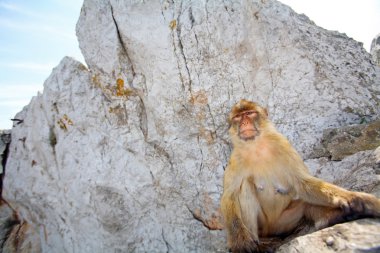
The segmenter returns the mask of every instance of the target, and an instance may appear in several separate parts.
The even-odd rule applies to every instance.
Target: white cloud
[[[11,68],[27,70],[35,71],[40,72],[44,72],[48,73],[53,69],[56,64],[50,63],[40,63],[26,62],[10,63],[0,62],[0,67],[5,68]]]
[[[2,93],[0,93],[0,129],[8,129],[12,127],[12,122],[9,120],[12,118],[20,111],[21,111],[24,106],[28,105],[32,97],[37,95],[38,91],[42,91],[42,85],[35,84],[29,83],[31,84],[1,84]]]
[[[0,98],[8,97],[5,95],[10,93],[15,94],[20,94],[21,97],[23,92],[37,92],[38,90],[41,91],[42,89],[42,84],[33,83],[23,84],[18,84],[6,83],[8,84],[3,84],[1,85],[1,89]]]
[[[2,92],[0,94],[0,105],[25,105],[25,103],[18,104],[21,100],[22,102],[29,101],[31,97],[37,95],[37,93],[42,91],[43,89],[43,85],[41,84],[34,84],[30,83],[28,84],[2,84],[1,87]]]
[[[12,111],[16,111],[17,112],[21,108],[29,103],[32,97],[27,97],[29,98],[18,99],[14,99],[10,101],[0,101],[0,106],[3,107],[7,108],[11,108]]]
[[[5,9],[9,11],[13,11],[20,12],[25,14],[20,7],[20,6],[17,5],[13,3],[10,3],[0,2],[0,8],[1,8]]]
[[[61,27],[58,26],[48,25],[37,22],[18,21],[11,19],[4,18],[0,18],[0,26],[11,29],[14,29],[22,32],[29,33],[32,35],[34,33],[43,33],[44,35],[49,34],[49,36],[57,36],[68,39],[68,40],[73,41],[71,40],[76,40],[76,36],[74,32],[70,30],[65,26]]]
[[[74,0],[25,1],[15,0],[0,0],[0,35],[1,39],[0,58],[0,128],[10,128],[12,123],[8,120],[11,118],[26,105],[30,102],[32,96],[36,96],[38,91],[42,91],[44,80],[48,77],[52,70],[65,55],[71,55],[82,61],[83,58],[79,50],[75,32],[75,25],[79,15],[82,1]],[[44,50],[45,48],[50,49],[52,48],[56,50]]]
[[[68,16],[58,15],[54,12],[50,13],[46,11],[44,12],[35,11],[22,5],[20,5],[13,3],[9,3],[0,2],[0,8],[4,9],[10,13],[19,14],[25,18],[30,18],[31,20],[35,20],[49,22],[56,22],[67,23],[67,22],[71,23],[74,21],[66,17]]]
[[[54,68],[56,64],[52,63],[44,63],[26,62],[0,62],[0,67],[3,68],[12,68],[25,70],[29,70],[41,72],[48,73]]]

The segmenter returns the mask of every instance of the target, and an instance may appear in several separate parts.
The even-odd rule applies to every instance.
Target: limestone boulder
[[[359,43],[342,34],[325,30],[317,26],[305,16],[274,0],[226,1],[222,4],[211,1],[147,1],[85,0],[77,26],[77,35],[87,66],[66,56],[46,80],[43,93],[37,95],[15,118],[20,120],[14,124],[4,180],[3,195],[21,218],[38,231],[42,252],[227,252],[225,234],[219,208],[223,175],[231,150],[226,119],[231,106],[242,98],[256,101],[269,109],[270,117],[281,132],[286,135],[305,159],[312,158],[311,154],[322,138],[323,130],[365,121],[372,122],[380,117],[380,69],[371,62],[371,57]],[[320,159],[309,162],[316,167],[321,165]],[[338,166],[327,162],[325,166],[329,169]],[[346,168],[357,166],[354,162]]]

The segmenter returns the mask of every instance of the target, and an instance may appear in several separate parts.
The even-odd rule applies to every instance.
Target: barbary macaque
[[[300,156],[285,137],[276,130],[274,126],[268,118],[267,111],[256,103],[245,100],[242,100],[233,107],[229,117],[230,128],[229,132],[233,145],[233,150],[224,175],[224,189],[221,201],[221,208],[227,232],[228,245],[233,252],[254,252],[260,250],[260,238],[281,236],[289,234],[307,223],[319,229],[351,219],[363,217],[380,217],[380,200],[371,194],[349,191],[312,176]]]

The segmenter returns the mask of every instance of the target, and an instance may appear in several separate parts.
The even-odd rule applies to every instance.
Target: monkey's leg
[[[335,224],[347,221],[345,218],[345,213],[342,209],[335,207],[318,206],[307,204],[305,207],[305,212],[304,214],[306,218],[314,223],[314,226],[317,230],[325,228],[329,226],[335,225]]]
[[[257,222],[257,213],[255,205],[258,203],[256,197],[252,191],[247,180],[243,180],[241,186],[233,192],[225,191],[222,197],[221,207],[224,218],[227,231],[228,240],[228,244],[232,251],[233,252],[254,252],[257,248],[258,241]]]
[[[311,176],[304,179],[301,184],[301,188],[298,189],[298,192],[301,199],[308,203],[321,206],[334,207],[340,207],[344,211],[346,215],[373,216],[380,217],[380,200],[374,196],[366,193],[358,192],[352,192],[339,187],[329,183],[323,181],[317,178]]]

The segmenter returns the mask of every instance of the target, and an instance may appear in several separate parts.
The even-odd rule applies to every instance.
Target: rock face
[[[336,225],[336,226],[324,229],[315,233],[300,237],[280,247],[276,252],[281,253],[296,253],[300,252],[305,253],[317,253],[340,252],[352,253],[357,252],[380,252],[380,220],[359,220],[354,222]]]
[[[380,167],[377,165],[379,162],[380,147],[376,151],[362,151],[350,156],[345,157],[342,161],[332,161],[325,157],[314,159],[305,160],[306,165],[308,166],[309,170],[312,175],[348,189],[355,191],[359,191],[370,192],[380,197],[380,181],[379,183]]]
[[[18,216],[17,211],[13,209],[8,203],[3,200],[0,200],[0,237],[1,253],[24,253],[41,252],[40,238],[40,234],[29,223]]]
[[[77,26],[77,34],[88,68],[70,58],[64,58],[44,83],[44,92],[33,98],[31,103],[15,117],[24,121],[12,128],[12,140],[6,171],[3,195],[15,208],[20,216],[39,232],[42,252],[207,252],[226,251],[225,235],[220,216],[219,201],[222,190],[222,177],[230,152],[226,118],[231,105],[243,98],[257,101],[268,108],[272,119],[279,129],[290,139],[305,158],[309,158],[320,141],[324,129],[379,119],[380,112],[380,70],[371,63],[370,56],[359,43],[339,33],[327,31],[314,25],[308,18],[273,0],[259,1],[227,1],[223,4],[199,1],[123,1],[85,0]],[[334,161],[310,160],[316,171],[334,167]],[[379,182],[371,182],[373,188],[365,190],[373,190]],[[362,185],[353,178],[353,185]],[[346,176],[353,172],[348,169]],[[351,169],[357,168],[353,162]]]
[[[1,156],[0,163],[0,174],[3,174],[4,170],[4,166],[5,166],[8,154],[9,145],[11,141],[11,131],[9,130],[0,130],[0,158]]]
[[[380,66],[380,35],[379,33],[372,41],[370,50],[372,57],[373,61],[379,66]]]
[[[377,120],[368,124],[354,125],[340,128],[328,129],[324,130],[320,147],[315,148],[313,155],[317,157],[329,157],[333,160],[340,160],[349,155],[351,155],[364,150],[371,150],[377,148],[380,144],[380,120]]]
[[[11,131],[9,130],[0,130],[0,196],[2,195],[3,183],[4,174],[4,170],[7,160],[9,152],[9,147],[11,140]]]

